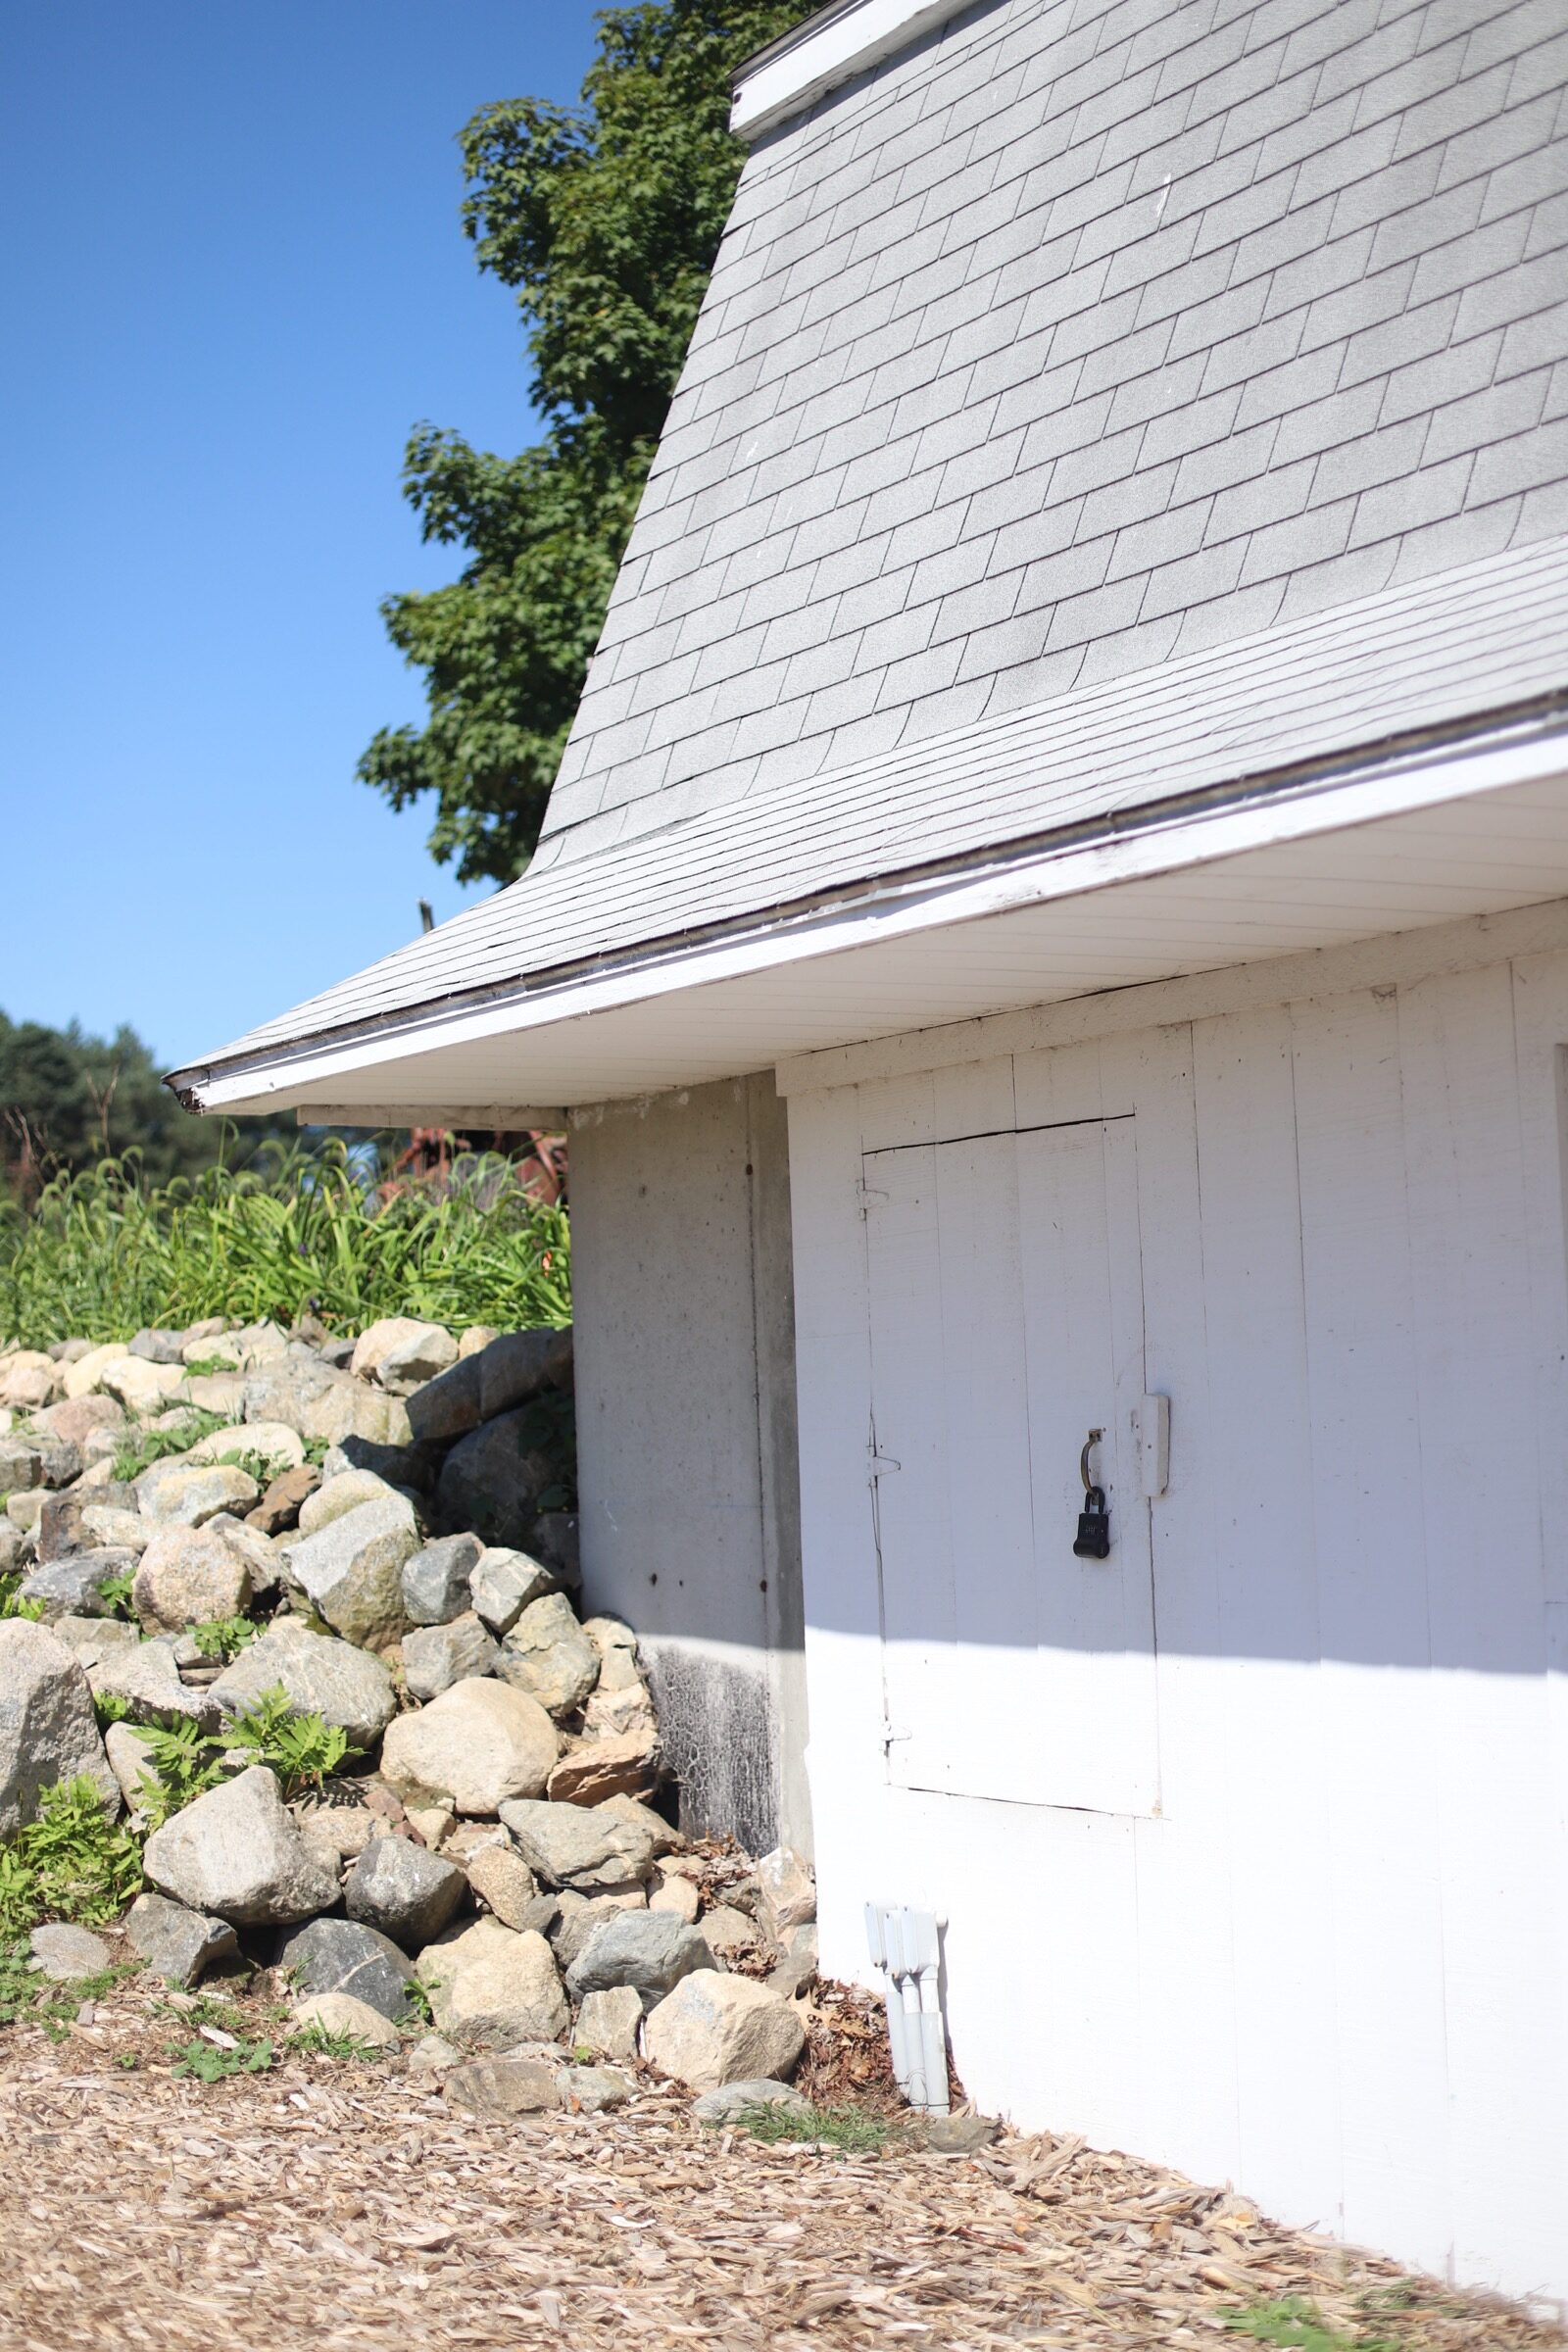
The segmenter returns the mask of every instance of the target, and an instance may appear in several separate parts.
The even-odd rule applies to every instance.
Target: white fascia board
[[[753,141],[791,116],[805,111],[832,89],[894,55],[961,11],[971,0],[856,0],[821,20],[810,20],[793,40],[774,45],[741,68],[734,87],[731,128],[740,137]]]
[[[370,1035],[303,1044],[230,1072],[193,1069],[176,1074],[204,1110],[246,1114],[373,1093],[373,1070],[415,1054],[593,1018],[596,1014],[870,946],[1223,860],[1251,850],[1319,836],[1568,773],[1568,740],[1560,729],[1532,729],[1506,738],[1418,755],[1373,769],[1357,768],[1293,792],[1247,800],[1057,851],[1048,851],[930,884],[897,887],[808,918],[763,926],[732,939],[631,960],[604,973],[518,988],[480,1005],[458,1006],[398,1022]]]
[[[566,1126],[566,1107],[428,1104],[423,1106],[311,1102],[296,1110],[296,1123],[302,1127],[335,1126],[405,1129],[443,1126],[459,1131],[521,1132],[526,1131],[559,1132]]]

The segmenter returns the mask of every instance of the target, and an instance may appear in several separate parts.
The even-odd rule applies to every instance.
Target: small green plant
[[[317,2022],[313,2022],[289,2036],[290,2052],[368,2064],[377,2063],[384,2055],[374,2044],[353,2034],[331,2032]]]
[[[23,1572],[0,1577],[0,1619],[24,1619],[35,1622],[41,1620],[45,1609],[42,1600],[28,1599],[21,1596],[20,1588],[23,1581]]]
[[[276,1473],[272,1458],[255,1449],[238,1449],[221,1454],[215,1466],[237,1468],[264,1490],[270,1485]]]
[[[1233,2332],[1272,2346],[1293,2348],[1293,2352],[1398,2352],[1387,2339],[1346,2335],[1325,2323],[1313,2304],[1293,2296],[1253,2304],[1243,2309],[1226,2311],[1220,2314],[1224,2327]]]
[[[262,1628],[254,1621],[242,1615],[198,1624],[191,1629],[191,1639],[204,1659],[225,1662],[233,1657],[258,1636]]]
[[[428,2030],[434,2026],[434,2011],[431,1987],[416,1977],[407,1982],[405,1988],[406,2007],[412,2018],[421,2030]]]
[[[126,2071],[135,2071],[140,2061],[137,2053],[131,2049],[115,2053],[114,2064]]]
[[[0,2027],[23,2022],[40,2024],[53,2040],[63,2039],[84,2002],[104,1997],[122,1978],[135,1974],[135,1964],[117,1966],[69,1983],[60,1983],[41,1977],[31,1964],[27,1945],[19,1943],[0,1949]]]
[[[291,1796],[310,1787],[319,1788],[353,1750],[342,1727],[327,1725],[319,1714],[295,1711],[285,1690],[279,1685],[263,1691],[250,1709],[237,1717],[217,1743],[225,1748],[251,1750],[256,1761],[270,1766],[282,1782],[285,1795]]]
[[[803,2111],[784,2105],[760,2102],[741,2111],[734,2121],[761,2144],[814,2142],[848,2153],[865,2153],[883,2148],[893,2129],[885,2119],[852,2105],[808,2106]]]
[[[115,1613],[124,1613],[129,1610],[135,1574],[135,1570],[124,1570],[104,1578],[98,1588],[101,1596]]]
[[[269,2039],[250,2041],[229,2036],[234,2046],[223,2047],[200,2038],[191,2039],[176,2052],[172,2070],[173,2075],[211,2083],[232,2077],[269,2071],[276,2061],[275,2045]]]
[[[238,1367],[229,1356],[212,1356],[190,1359],[185,1363],[186,1378],[211,1378],[234,1373]]]
[[[319,1468],[323,1466],[326,1455],[331,1449],[331,1442],[323,1438],[307,1438],[304,1442],[304,1460],[309,1466]]]
[[[147,1745],[151,1769],[138,1775],[137,1793],[139,1807],[146,1815],[149,1831],[159,1828],[172,1814],[181,1810],[222,1779],[222,1765],[212,1752],[214,1741],[200,1733],[195,1723],[187,1717],[169,1729],[146,1727],[139,1734]]]
[[[184,1409],[177,1429],[145,1429],[127,1435],[117,1449],[114,1459],[115,1482],[129,1485],[157,1461],[175,1454],[182,1454],[204,1439],[233,1425],[225,1416],[190,1407]]]
[[[99,1925],[115,1919],[140,1887],[142,1876],[139,1842],[129,1829],[105,1817],[102,1789],[83,1776],[41,1792],[36,1819],[23,1826],[0,1853],[0,1936],[23,1934],[42,1918],[51,1917]]]
[[[106,1690],[94,1694],[95,1717],[101,1730],[106,1730],[110,1725],[128,1720],[133,1712],[130,1700],[121,1693]]]

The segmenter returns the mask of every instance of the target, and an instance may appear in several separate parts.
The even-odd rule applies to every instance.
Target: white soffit
[[[209,1072],[194,1090],[204,1109],[243,1113],[295,1104],[306,1120],[377,1124],[354,1105],[398,1103],[410,1124],[419,1106],[501,1102],[582,1103],[707,1082],[822,1049],[1568,897],[1568,736],[1531,728],[1462,753],[1348,776],[1328,789],[1213,811],[1200,820],[1016,863],[617,971],[506,1004],[454,1009],[375,1038],[305,1043],[262,1071]]]
[[[731,127],[739,136],[753,141],[783,121],[810,107],[831,90],[889,58],[960,12],[971,0],[848,0],[848,4],[825,10],[741,66],[734,86]]]

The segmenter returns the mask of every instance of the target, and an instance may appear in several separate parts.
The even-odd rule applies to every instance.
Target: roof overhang
[[[831,904],[739,924],[699,942],[627,954],[593,968],[516,985],[175,1076],[189,1107],[240,1114],[291,1106],[314,1123],[539,1125],[570,1105],[706,1083],[817,1050],[1568,896],[1568,717],[1561,709],[1250,786],[1029,849],[873,888]]]
[[[731,127],[741,137],[753,141],[791,117],[807,110],[830,91],[888,59],[961,12],[972,0],[837,0],[743,63],[734,77]]]

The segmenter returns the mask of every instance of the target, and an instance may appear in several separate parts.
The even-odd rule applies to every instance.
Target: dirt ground
[[[1396,2268],[1271,2226],[1235,2196],[1073,2141],[1004,2136],[968,2158],[922,2151],[898,2132],[870,2154],[757,2141],[693,2126],[684,2095],[651,2082],[633,2105],[601,2118],[563,2115],[499,2126],[465,2119],[403,2064],[283,2054],[270,2071],[206,2083],[173,2075],[170,2059],[192,2026],[142,1981],[121,1984],[54,2040],[30,2022],[0,2033],[0,2346],[7,2352],[276,2352],[464,2347],[1078,2347],[1078,2352],[1229,2341],[1521,2352],[1564,2341],[1503,2308],[1401,2279]],[[1231,2334],[1226,2315],[1294,2296],[1313,2305],[1332,2333]],[[846,2080],[875,2072],[864,2049],[850,2048]],[[832,2070],[814,2041],[812,2063],[826,2087]]]

